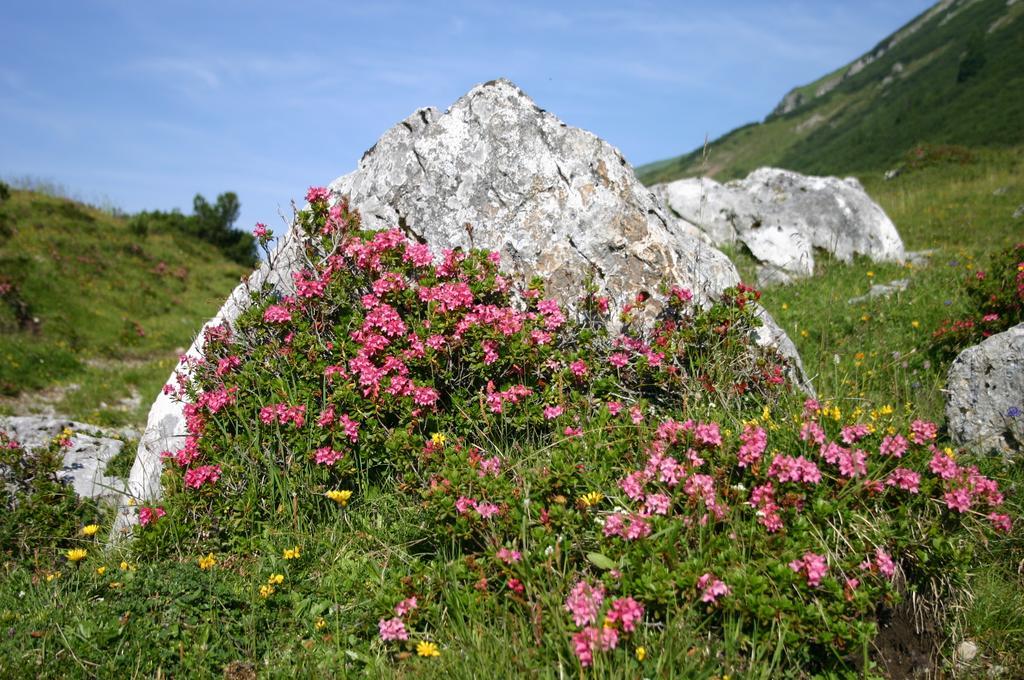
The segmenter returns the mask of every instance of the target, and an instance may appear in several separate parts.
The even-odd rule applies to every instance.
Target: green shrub
[[[706,309],[692,307],[688,291],[672,287],[622,310],[623,334],[607,333],[607,301],[588,289],[573,318],[536,283],[520,291],[499,273],[494,253],[445,251],[441,262],[397,231],[366,232],[342,203],[329,208],[326,190],[312,189],[297,225],[306,231],[309,269],[294,274],[295,295],[262,289],[236,325],[207,328],[205,357],[194,362],[194,378],[166,388],[184,400],[189,437],[166,461],[164,505],[140,509],[142,525],[133,548],[141,560],[172,554],[231,555],[264,550],[274,536],[307,537],[351,526],[354,514],[375,517],[387,558],[368,561],[358,606],[333,624],[360,658],[373,653],[400,663],[409,650],[430,657],[436,641],[463,645],[473,620],[529,629],[534,668],[564,662],[640,673],[647,640],[703,639],[717,651],[702,659],[744,672],[761,658],[746,652],[774,640],[775,665],[824,672],[848,670],[868,656],[877,614],[909,591],[936,603],[962,581],[975,544],[986,531],[1010,529],[996,484],[936,445],[937,426],[888,409],[841,412],[839,406],[803,399],[787,382],[782,357],[753,343],[755,290],[740,286]],[[281,571],[258,586],[268,607],[304,598],[301,583],[330,569],[328,551],[281,542]],[[661,308],[653,328],[638,323],[649,304]],[[372,538],[356,530],[352,543]]]
[[[939,356],[947,358],[954,356],[967,347],[976,344],[985,338],[1005,330],[1024,321],[1024,242],[1006,249],[994,255],[986,269],[979,269],[965,279],[965,288],[972,310],[968,316],[957,319],[946,319],[933,333],[933,349]]]

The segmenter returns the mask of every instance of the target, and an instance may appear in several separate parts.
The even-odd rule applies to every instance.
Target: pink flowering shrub
[[[322,190],[312,190],[296,225],[305,232],[307,267],[282,288],[253,291],[252,307],[235,324],[206,330],[206,355],[194,364],[194,378],[167,387],[185,402],[187,433],[181,449],[165,456],[166,516],[140,533],[145,540],[194,534],[196,544],[220,546],[288,520],[304,526],[336,525],[340,509],[324,492],[342,488],[354,490],[344,513],[379,512],[364,499],[385,497],[399,507],[407,559],[388,562],[398,586],[366,597],[371,610],[351,633],[393,651],[441,630],[447,598],[465,598],[481,616],[521,616],[536,642],[588,668],[629,656],[646,630],[687,616],[708,635],[777,633],[795,665],[830,669],[871,643],[878,607],[893,603],[907,587],[924,589],[936,573],[953,580],[962,572],[964,545],[982,533],[1007,532],[1013,525],[999,488],[976,467],[943,451],[935,424],[876,415],[840,417],[838,406],[801,399],[787,378],[787,362],[755,341],[757,291],[741,285],[703,309],[680,287],[640,297],[620,311],[621,334],[607,331],[612,309],[590,285],[571,311],[545,294],[541,281],[522,288],[503,275],[495,253],[453,250],[435,254],[398,230],[362,231],[357,216]]]

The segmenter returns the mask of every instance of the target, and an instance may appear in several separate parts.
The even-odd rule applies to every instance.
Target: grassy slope
[[[202,321],[212,315],[244,271],[241,267],[226,260],[214,247],[174,234],[134,235],[124,219],[66,199],[27,191],[15,191],[0,207],[0,228],[5,232],[0,244],[0,275],[16,285],[18,299],[28,306],[31,316],[38,320],[36,328],[19,328],[11,303],[0,302],[0,386],[1,410],[23,412],[32,398],[11,399],[20,392],[57,386],[55,410],[86,421],[115,424],[142,422],[150,401],[173,367],[177,349],[187,346]],[[139,393],[142,403],[126,408],[116,402]],[[65,389],[68,383],[80,385],[79,389]]]
[[[708,145],[706,157],[703,149],[638,168],[638,174],[646,184],[669,181],[687,176],[706,175],[725,180],[745,175],[757,167],[773,165],[808,173],[832,174],[882,170],[896,163],[908,149],[919,143],[998,147],[1024,144],[1024,32],[1021,19],[1024,9],[1018,2],[1008,7],[1005,0],[975,0],[956,3],[942,12],[925,13],[921,27],[900,40],[881,57],[822,96],[812,98],[815,88],[832,74],[799,89],[809,100],[788,114],[770,116],[762,123],[740,127]],[[961,61],[971,41],[981,41],[985,61],[976,74],[958,83]],[[893,36],[880,43],[889,46]],[[892,71],[898,63],[903,71]]]

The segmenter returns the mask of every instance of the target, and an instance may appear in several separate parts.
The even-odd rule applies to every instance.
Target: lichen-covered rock
[[[53,417],[20,416],[0,418],[0,428],[25,449],[29,451],[50,446],[51,442],[67,430],[71,430],[70,445],[64,451],[64,463],[57,476],[63,482],[72,486],[79,497],[102,500],[119,501],[124,492],[125,488],[124,480],[106,474],[106,466],[123,448],[125,442],[110,435],[118,435],[124,438],[130,438],[131,432],[111,431],[91,425]]]
[[[585,280],[590,277],[609,299],[614,312],[633,300],[640,291],[654,292],[662,281],[688,288],[703,303],[740,281],[729,258],[694,233],[684,220],[668,219],[649,190],[641,184],[619,151],[591,133],[569,126],[540,108],[510,81],[498,80],[475,87],[443,113],[431,108],[421,109],[386,132],[361,159],[356,170],[334,181],[329,188],[360,212],[364,226],[373,229],[400,228],[410,237],[429,245],[437,255],[445,248],[484,248],[501,253],[503,269],[523,279],[542,276],[548,291],[571,307],[581,297]],[[129,482],[129,494],[140,500],[160,495],[161,452],[180,449],[185,433],[182,405],[162,394],[153,406]],[[247,301],[249,287],[267,282],[288,293],[291,272],[300,264],[295,231],[290,231],[272,263],[263,266],[247,283],[239,286],[208,326],[233,322]],[[764,325],[757,341],[775,345],[795,360],[797,379],[809,390],[792,343],[764,310],[759,310]],[[187,355],[197,357],[204,347],[201,333]],[[128,527],[133,515],[126,508],[118,528]],[[188,361],[180,363],[175,373],[189,375]]]
[[[1024,447],[1024,324],[1020,324],[963,351],[952,364],[948,372],[946,415],[948,427],[954,442],[974,450],[986,451],[995,450],[1004,452],[1019,451]]]
[[[758,279],[767,282],[784,282],[812,274],[814,269],[813,248],[822,249],[845,263],[857,255],[864,255],[876,261],[902,261],[905,256],[903,245],[893,223],[854,178],[814,177],[774,168],[760,168],[743,179],[721,184],[707,178],[685,179],[651,188],[667,210],[702,229],[716,245],[742,243],[766,269]]]
[[[703,301],[740,281],[735,269],[719,250],[674,229],[618,150],[589,132],[569,126],[540,108],[510,81],[498,80],[475,87],[443,114],[432,108],[422,109],[388,131],[361,159],[358,169],[329,185],[361,212],[364,224],[372,228],[401,227],[409,236],[436,247],[486,248],[501,253],[504,269],[528,279],[537,274],[545,279],[547,289],[569,305],[579,298],[584,277],[590,273],[619,310],[640,291],[654,291],[663,279],[688,287]]]

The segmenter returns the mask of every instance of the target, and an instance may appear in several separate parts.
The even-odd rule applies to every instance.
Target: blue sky
[[[681,153],[742,124],[763,118],[790,88],[810,81],[854,59],[932,4],[929,0],[691,0],[639,2],[429,2],[268,2],[252,1],[148,2],[37,0],[5,3],[0,24],[0,178],[31,176],[48,180],[91,202],[109,201],[125,210],[191,208],[192,195],[236,191],[243,205],[239,228],[261,221],[279,228],[278,210],[290,214],[289,201],[300,200],[307,185],[326,183],[354,169],[359,157],[384,131],[423,105],[445,108],[475,84],[503,75],[517,83],[540,105],[568,123],[591,130],[619,148],[634,166]]]

